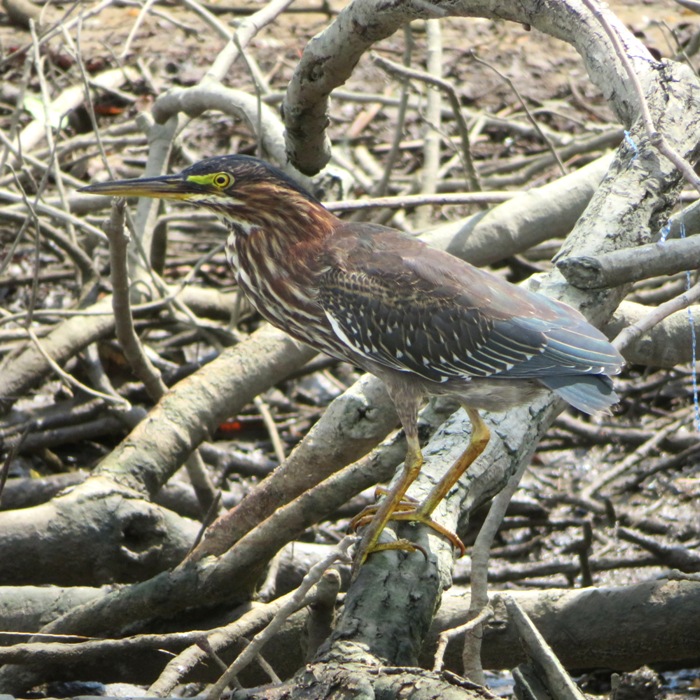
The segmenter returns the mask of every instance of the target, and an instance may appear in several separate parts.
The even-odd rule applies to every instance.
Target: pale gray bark
[[[421,237],[433,246],[443,249],[478,266],[488,265],[515,254],[521,253],[533,246],[548,240],[563,238],[569,234],[590,201],[612,163],[613,154],[600,157],[586,166],[552,182],[519,195],[505,203],[470,217],[441,225],[425,232]]]
[[[605,667],[621,670],[631,670],[650,663],[678,663],[700,656],[700,632],[695,622],[700,614],[700,582],[691,580],[661,579],[630,586],[511,592],[568,670]],[[127,640],[86,640],[86,644],[64,644],[48,639],[37,645],[22,643],[26,638],[17,639],[18,646],[0,651],[1,662],[16,662],[34,657],[43,667],[56,669],[55,677],[69,679],[75,677],[77,670],[106,682],[125,678],[122,669],[128,667],[130,681],[145,683],[157,675],[163,664],[162,650],[176,653],[189,643],[186,633],[170,637],[165,634]],[[75,605],[106,595],[110,589],[40,587],[0,588],[0,625],[4,631],[34,632],[48,620]],[[484,667],[493,670],[513,668],[527,659],[503,604],[494,593],[494,615],[485,626],[482,652]],[[304,610],[291,617],[278,637],[263,652],[283,678],[291,675],[302,663],[303,637],[308,611]],[[469,603],[468,590],[455,588],[443,595],[441,605],[429,630],[418,660],[421,666],[431,668],[438,635],[465,622]],[[458,674],[461,669],[461,640],[457,638],[448,644],[445,660],[445,668]],[[214,680],[219,673],[213,669],[206,672],[201,668],[185,679],[197,678]],[[265,682],[259,671],[252,668],[244,680],[249,684]],[[228,661],[231,652],[221,652]]]
[[[334,22],[308,45],[298,65],[285,97],[284,112],[286,127],[287,151],[293,163],[305,174],[317,173],[330,159],[330,144],[325,131],[328,121],[329,97],[333,89],[341,85],[348,79],[360,58],[372,44],[391,35],[412,20],[457,16],[511,20],[532,27],[572,44],[581,55],[592,81],[599,87],[623,123],[630,124],[636,116],[636,99],[632,87],[601,26],[579,0],[512,3],[508,0],[457,0],[426,2],[415,0],[397,3],[383,2],[376,0],[355,0],[340,13]],[[649,75],[651,57],[645,49],[608,10],[604,10],[607,19],[622,36],[637,69]]]

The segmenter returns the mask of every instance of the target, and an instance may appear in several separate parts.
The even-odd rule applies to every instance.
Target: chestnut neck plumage
[[[299,340],[307,341],[309,323],[317,327],[320,319],[325,319],[316,302],[316,281],[327,264],[322,253],[327,239],[339,223],[338,218],[314,200],[295,190],[289,189],[280,197],[279,186],[255,183],[249,197],[244,184],[240,182],[235,197],[242,202],[255,202],[254,208],[242,203],[239,214],[235,209],[229,212],[226,222],[231,231],[227,244],[227,251],[230,263],[236,271],[237,281],[259,313],[273,324],[284,329]],[[320,335],[329,342],[320,342],[321,349],[332,352],[338,343],[329,324]]]

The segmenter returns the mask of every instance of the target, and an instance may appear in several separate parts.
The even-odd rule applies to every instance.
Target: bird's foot
[[[428,559],[428,553],[425,548],[418,544],[403,538],[388,542],[366,542],[364,536],[357,546],[352,567],[352,575],[353,579],[358,575],[360,567],[364,564],[368,556],[371,554],[384,551],[390,551],[421,552],[427,562]]]
[[[348,527],[353,532],[357,531],[359,528],[364,527],[370,523],[379,509],[379,504],[374,504],[364,508],[363,510],[351,519]],[[405,512],[416,509],[417,501],[411,497],[405,496],[396,506],[393,512]],[[375,492],[375,498],[386,495],[387,490],[379,486]],[[390,516],[390,519],[395,519]]]
[[[449,540],[458,552],[458,557],[463,557],[467,549],[456,533],[455,533],[436,522],[429,516],[421,512],[421,509],[414,506],[412,509],[406,509],[399,511],[395,511],[390,518],[390,520],[416,522],[428,526],[438,534]]]
[[[427,561],[428,557],[428,553],[426,549],[420,545],[404,538],[402,538],[389,542],[376,543],[371,550],[365,553],[365,559],[368,554],[384,551],[392,551],[421,552]]]
[[[379,504],[374,504],[364,508],[363,510],[351,519],[348,527],[353,532],[369,524],[380,507]],[[404,495],[403,497],[395,507],[393,512],[400,512],[409,511],[417,508],[418,504],[417,500],[408,495]],[[374,493],[375,501],[380,498],[389,494],[389,489],[381,486],[377,486]]]
[[[414,498],[406,498],[399,502],[393,511],[389,515],[386,521],[412,521],[428,526],[438,534],[449,540],[458,552],[459,558],[465,554],[466,549],[460,538],[454,533],[433,520],[430,516],[423,513]],[[368,555],[375,552],[389,550],[420,551],[427,557],[425,550],[418,545],[403,538],[390,543],[379,543],[375,540],[383,530],[383,526],[376,535],[363,547],[361,543],[357,556],[358,566],[362,564]],[[371,525],[380,506],[373,505],[366,508],[351,520],[349,528],[353,531]]]

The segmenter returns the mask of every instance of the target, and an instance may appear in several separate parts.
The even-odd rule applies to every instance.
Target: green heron
[[[189,202],[215,212],[230,231],[225,249],[239,284],[257,311],[272,324],[314,348],[351,363],[379,377],[385,383],[406,435],[407,451],[402,476],[386,494],[384,501],[355,522],[365,527],[357,558],[361,563],[370,552],[397,546],[377,543],[382,530],[390,519],[413,519],[429,524],[462,548],[458,538],[431,521],[433,510],[489,442],[489,431],[477,410],[501,411],[530,401],[548,389],[582,412],[591,413],[607,408],[617,401],[609,375],[619,373],[623,359],[606,338],[577,311],[564,304],[516,286],[396,230],[375,224],[343,222],[280,170],[254,157],[230,155],[205,159],[175,175],[94,184],[81,191],[120,196],[141,196]],[[405,495],[420,471],[423,460],[417,432],[417,414],[426,397],[444,394],[458,399],[469,415],[472,426],[470,445],[419,506]]]

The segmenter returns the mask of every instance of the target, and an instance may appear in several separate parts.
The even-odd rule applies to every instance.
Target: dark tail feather
[[[542,384],[553,391],[574,407],[588,414],[592,414],[599,411],[606,411],[619,400],[614,390],[610,378],[604,375],[578,375],[576,376],[563,376],[542,378],[538,379]]]

